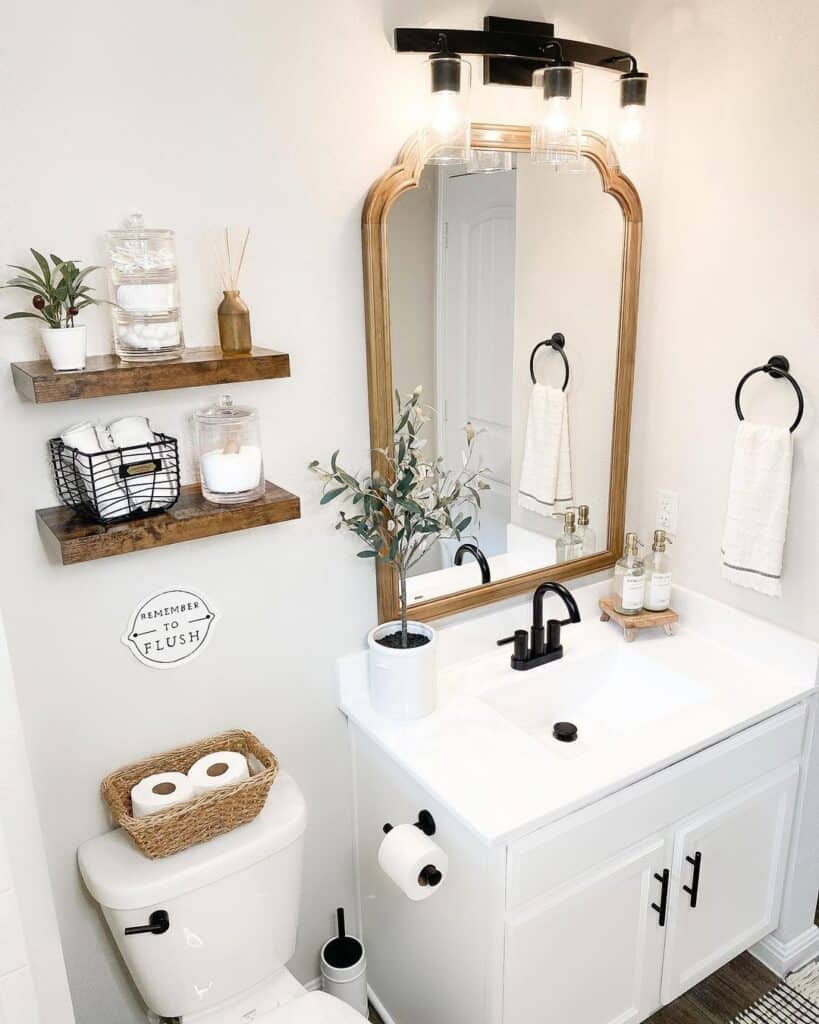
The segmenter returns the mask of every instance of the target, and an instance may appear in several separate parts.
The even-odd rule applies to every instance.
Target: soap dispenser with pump
[[[576,513],[570,509],[563,513],[554,514],[563,517],[564,523],[563,534],[556,540],[556,562],[560,564],[574,560],[583,556],[583,544],[581,536],[577,533],[576,518]]]
[[[592,555],[597,551],[596,541],[596,534],[589,524],[590,514],[589,506],[585,504],[580,504],[577,510],[577,533],[580,538],[582,546],[582,552],[584,556]]]
[[[614,610],[621,615],[636,615],[643,609],[645,593],[645,576],[643,563],[639,555],[639,541],[636,533],[628,532],[625,537],[624,554],[616,563],[614,573]]]
[[[644,609],[651,611],[664,611],[669,608],[671,599],[671,561],[670,554],[667,550],[668,539],[665,529],[654,530],[652,550],[645,559],[645,586]]]

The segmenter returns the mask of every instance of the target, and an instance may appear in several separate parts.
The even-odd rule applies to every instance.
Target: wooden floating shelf
[[[199,484],[182,486],[178,501],[168,512],[107,526],[87,522],[65,505],[37,510],[36,516],[40,525],[59,547],[63,566],[267,525],[300,518],[300,498],[267,481],[264,497],[242,505],[217,505],[204,500]]]
[[[114,355],[93,356],[88,358],[86,370],[55,372],[48,360],[15,363],[11,365],[15,387],[22,397],[36,403],[46,403],[132,394],[173,389],[290,377],[289,354],[261,348],[253,348],[249,354],[225,355],[220,348],[188,348],[179,359],[152,363],[126,363]]]

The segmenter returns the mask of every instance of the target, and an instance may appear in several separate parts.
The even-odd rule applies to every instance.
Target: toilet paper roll
[[[413,824],[402,824],[392,829],[381,842],[378,853],[379,866],[405,894],[410,900],[419,901],[429,898],[439,890],[445,881],[448,869],[448,856],[439,846]],[[428,879],[432,873],[430,867],[440,873],[442,877],[438,885],[431,885]]]
[[[188,778],[192,784],[194,793],[198,795],[229,786],[249,778],[249,768],[247,760],[242,754],[234,751],[219,751],[204,756],[194,763],[188,772]]]
[[[173,806],[193,800],[195,793],[188,776],[180,772],[164,772],[148,776],[131,789],[133,817],[144,817],[167,809]]]

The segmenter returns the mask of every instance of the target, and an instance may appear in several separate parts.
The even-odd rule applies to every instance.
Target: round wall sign
[[[155,593],[143,601],[132,615],[127,632],[122,637],[122,641],[143,664],[155,668],[174,668],[190,660],[203,650],[210,639],[217,613],[200,594],[186,588],[172,588]]]

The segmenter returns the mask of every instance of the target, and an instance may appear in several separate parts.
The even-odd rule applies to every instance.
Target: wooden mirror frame
[[[619,556],[624,534],[642,235],[642,205],[632,182],[608,162],[610,152],[604,137],[584,132],[581,149],[598,170],[604,191],[616,199],[624,217],[624,240],[621,279],[621,293],[612,436],[607,543],[606,550],[593,555],[413,604],[410,618],[425,622],[494,602],[531,590],[546,579],[564,581],[611,568]],[[363,209],[362,228],[370,429],[371,449],[388,447],[394,434],[394,408],[390,320],[388,216],[394,202],[407,190],[417,187],[430,152],[416,135],[405,144],[393,166],[370,189]],[[529,153],[531,132],[529,127],[472,124],[472,148]],[[380,622],[399,618],[399,606],[397,572],[382,562],[377,563],[378,613]]]

